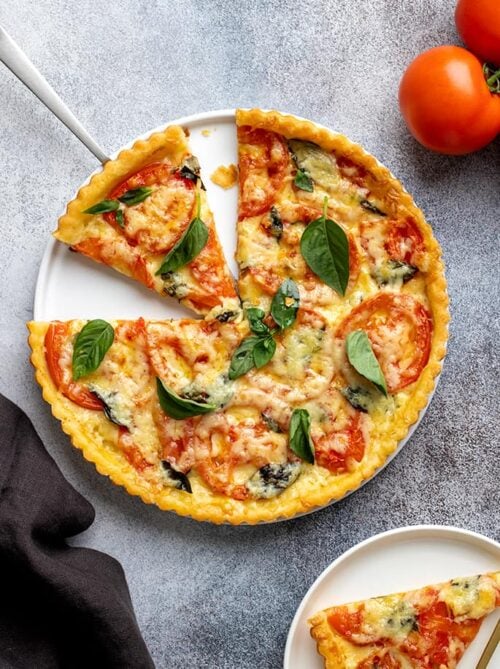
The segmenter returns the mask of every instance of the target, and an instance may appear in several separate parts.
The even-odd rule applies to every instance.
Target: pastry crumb
[[[201,131],[201,135],[205,137],[209,137],[210,136],[212,131],[209,129],[204,129]]]
[[[213,183],[225,189],[231,188],[236,184],[238,177],[238,171],[236,165],[232,164],[227,166],[221,165],[215,170],[210,177]]]

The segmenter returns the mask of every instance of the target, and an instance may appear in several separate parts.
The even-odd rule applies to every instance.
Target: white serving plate
[[[193,317],[192,313],[172,299],[165,299],[123,275],[80,254],[70,252],[68,248],[51,237],[41,263],[36,286],[33,319],[39,321],[102,318],[106,319],[167,318]],[[149,131],[135,139],[144,139],[169,125],[176,124],[188,128],[190,132],[189,140],[193,153],[199,158],[204,183],[207,189],[209,203],[214,213],[217,229],[225,254],[233,274],[237,276],[237,266],[234,258],[236,246],[237,188],[225,190],[215,185],[209,177],[219,165],[237,164],[237,149],[235,113],[233,109],[202,113],[177,119]],[[406,443],[420,422],[432,398],[432,393],[427,404],[421,412],[418,420],[410,429],[395,451],[374,474],[371,479],[392,460]],[[114,159],[122,149],[132,146],[134,140],[110,156]],[[99,167],[82,186],[101,168]],[[309,513],[325,507],[317,507]],[[208,136],[201,133],[208,130]]]
[[[324,669],[324,663],[309,632],[307,621],[314,613],[327,607],[376,596],[414,589],[430,584],[443,582],[455,577],[471,575],[500,569],[500,544],[479,534],[453,527],[421,525],[392,530],[375,536],[353,547],[334,561],[316,580],[304,597],[294,617],[288,635],[284,659],[284,669]],[[499,609],[484,621],[477,636],[462,658],[458,669],[474,669],[500,616]],[[500,647],[488,664],[491,669],[500,667]]]

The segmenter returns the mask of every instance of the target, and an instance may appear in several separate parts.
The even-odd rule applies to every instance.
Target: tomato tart
[[[175,296],[205,320],[134,321],[102,320],[29,324],[32,359],[46,399],[75,444],[98,469],[141,499],[195,518],[214,522],[253,523],[291,517],[326,504],[356,489],[386,462],[427,404],[446,351],[448,302],[440,248],[423,216],[401,184],[369,154],[343,136],[307,121],[275,112],[237,110],[239,196],[237,229],[238,295],[229,276],[203,189],[202,174],[193,162],[183,129],[172,127],[120,154],[84,187],[61,220],[56,236],[80,251],[89,240],[101,240],[111,255],[92,255],[139,280],[132,255],[139,254],[154,289],[164,293],[172,282],[183,287]]]
[[[325,662],[325,669],[455,669],[467,648],[475,637],[485,617],[500,605],[500,572],[461,578],[407,592],[389,595],[329,608],[310,618],[311,633]]]

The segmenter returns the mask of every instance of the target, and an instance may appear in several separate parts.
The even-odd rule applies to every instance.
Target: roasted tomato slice
[[[409,217],[401,221],[390,221],[385,247],[390,258],[401,261],[414,266],[419,266],[420,257],[424,250],[424,241],[422,233],[416,222]]]
[[[362,417],[357,413],[350,417],[345,427],[339,430],[334,430],[324,435],[315,441],[313,437],[315,449],[315,460],[317,464],[328,469],[333,472],[338,473],[349,471],[349,466],[353,459],[358,463],[362,460],[365,450],[365,440],[361,427]]]
[[[342,176],[357,186],[362,187],[366,187],[366,178],[368,174],[367,170],[350,159],[344,156],[337,156],[336,159],[337,165]]]
[[[353,635],[356,635],[360,633],[363,620],[363,608],[362,606],[351,612],[347,606],[337,606],[328,616],[328,623],[337,633],[350,640],[352,639]]]
[[[118,427],[118,446],[123,453],[130,464],[140,473],[142,473],[146,470],[154,466],[144,458],[138,446],[134,443],[132,435],[126,427]]]
[[[173,172],[171,166],[165,163],[155,163],[145,167],[129,177],[110,192],[109,199],[117,199],[128,191],[143,187],[154,187],[153,192],[146,200],[130,208],[125,207],[123,228],[118,225],[115,212],[104,213],[104,218],[126,237],[130,244],[137,245],[153,254],[166,253],[171,249],[183,233],[193,217],[195,202],[195,185],[193,181],[183,177],[177,172]]]
[[[143,256],[134,248],[129,245],[125,239],[109,240],[91,237],[86,239],[70,247],[75,251],[79,252],[96,261],[114,268],[128,276],[132,277],[150,289],[154,288],[153,278],[148,271],[146,262]]]
[[[290,162],[290,155],[286,144],[281,136],[273,132],[261,129],[253,129],[247,126],[238,127],[239,157],[240,205],[240,219],[258,215],[268,210],[272,204],[276,193],[281,187],[286,170]]]
[[[432,317],[428,310],[417,300],[409,295],[384,292],[364,301],[351,312],[342,323],[337,332],[337,336],[343,339],[351,332],[358,329],[364,329],[369,337],[375,354],[383,371],[389,392],[393,393],[398,391],[417,380],[428,361],[430,353],[432,330]]]
[[[69,327],[67,323],[55,322],[49,325],[45,337],[45,353],[48,369],[51,377],[55,385],[60,392],[69,399],[84,408],[92,410],[103,410],[103,405],[101,401],[83,385],[72,380],[71,364],[63,364],[63,348],[68,339],[69,331]]]
[[[215,306],[221,302],[220,297],[231,297],[235,296],[235,288],[232,279],[225,270],[223,262],[223,252],[215,234],[214,230],[210,227],[208,241],[205,246],[198,255],[193,259],[189,265],[191,272],[199,283],[201,288],[199,300],[203,305],[210,307]]]

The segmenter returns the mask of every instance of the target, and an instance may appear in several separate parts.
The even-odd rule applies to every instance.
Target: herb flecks
[[[329,198],[325,197],[323,215],[306,226],[301,238],[300,247],[303,258],[311,270],[326,284],[344,297],[349,280],[349,242],[345,231],[334,221],[326,217],[328,202]]]

